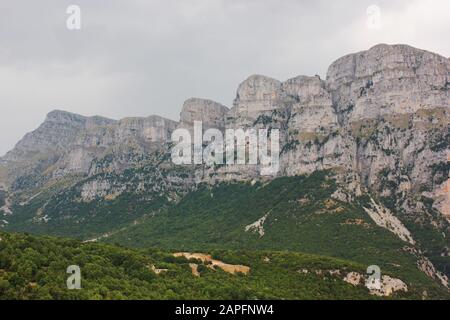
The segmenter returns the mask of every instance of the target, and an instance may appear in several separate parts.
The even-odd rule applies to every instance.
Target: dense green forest
[[[140,223],[132,227],[122,230],[102,240],[132,247],[155,247],[167,249],[190,250],[239,249],[278,250],[286,250],[324,255],[354,261],[366,265],[378,265],[385,271],[399,274],[410,282],[425,285],[431,280],[417,268],[417,257],[409,252],[407,248],[412,246],[389,231],[376,225],[365,212],[363,208],[368,200],[364,198],[357,199],[351,203],[330,199],[336,188],[334,180],[329,178],[326,172],[318,172],[307,177],[280,178],[266,184],[222,184],[213,188],[203,187],[185,197],[177,206],[157,215],[142,219]],[[266,215],[263,226],[264,234],[252,229],[246,231],[246,227]],[[436,259],[445,259],[437,255]],[[429,245],[437,241],[425,243]]]
[[[175,257],[171,253],[153,249],[139,250],[98,243],[82,243],[76,240],[46,237],[39,237],[23,234],[0,233],[0,299],[375,299],[364,286],[354,286],[343,281],[343,276],[327,274],[327,270],[339,270],[344,274],[351,271],[365,273],[365,266],[343,260],[301,253],[266,251],[241,251],[215,250],[210,252],[214,258],[232,264],[241,264],[252,268],[248,274],[230,274],[219,269],[213,270],[195,259],[200,276],[193,276],[189,263],[185,258]],[[81,290],[68,290],[66,284],[67,277],[66,268],[70,265],[78,265],[81,269]],[[409,293],[400,293],[393,298],[419,298],[423,288],[411,286]],[[167,270],[158,274],[152,271],[153,267]],[[308,270],[307,275],[301,270]]]

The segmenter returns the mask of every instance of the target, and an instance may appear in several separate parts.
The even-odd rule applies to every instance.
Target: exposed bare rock
[[[95,180],[85,184],[82,186],[81,195],[83,201],[88,202],[92,201],[97,198],[106,196],[110,189],[110,184],[106,181],[99,181]]]
[[[355,286],[362,285],[364,284],[370,291],[371,295],[383,296],[388,297],[386,296],[391,296],[395,293],[401,291],[407,292],[408,288],[406,284],[401,280],[385,275],[382,276],[379,282],[379,288],[375,288],[367,282],[367,280],[365,276],[357,272],[350,272],[344,277],[344,281]]]
[[[225,122],[226,114],[230,111],[227,107],[220,104],[211,100],[195,98],[191,98],[184,103],[180,116],[180,127],[190,128],[194,125],[194,121],[201,121],[204,130],[210,128],[225,129]]]
[[[364,208],[366,212],[378,226],[385,228],[395,234],[404,241],[414,244],[416,244],[412,237],[409,231],[398,218],[393,215],[390,210],[377,203],[371,198],[371,208]]]
[[[11,207],[12,205],[11,200],[5,187],[4,184],[0,183],[0,214],[1,214],[5,215],[3,216],[10,215],[13,213]]]
[[[370,289],[371,294],[379,296],[390,296],[396,292],[402,291],[404,292],[408,292],[408,287],[402,280],[394,278],[392,278],[389,276],[384,275],[381,280],[380,287],[380,289]]]
[[[449,289],[450,289],[450,285],[449,287],[450,282],[447,276],[440,272],[436,270],[436,269],[429,259],[421,255],[417,263],[420,270],[421,270],[431,278],[438,280],[441,284]]]
[[[404,246],[403,250],[411,254],[416,257],[417,261],[417,267],[429,277],[438,281],[444,286],[450,290],[450,285],[449,287],[450,282],[448,277],[444,274],[436,269],[432,262],[426,257],[425,257],[421,251],[413,247]]]
[[[327,75],[327,83],[342,107],[353,100],[354,106],[350,119],[354,121],[370,118],[375,118],[380,115],[398,113],[403,114],[416,112],[421,109],[448,108],[448,98],[443,92],[448,89],[448,72],[450,64],[447,58],[422,50],[405,45],[392,45],[380,44],[368,50],[340,58],[329,67]]]
[[[442,213],[444,217],[446,217],[449,222],[450,220],[450,179],[448,179],[435,189],[434,192],[424,192],[421,194],[428,198],[435,199],[433,206],[436,210]]]
[[[350,195],[346,192],[340,188],[338,188],[331,196],[331,198],[344,202],[349,202],[352,200],[351,195]]]
[[[85,117],[63,111],[51,111],[41,126],[33,132],[29,133],[9,152],[2,159],[4,164],[0,165],[1,183],[5,184],[15,190],[21,190],[38,186],[47,180],[64,176],[70,174],[88,174],[92,163],[96,159],[100,159],[113,153],[115,161],[119,161],[122,166],[118,165],[117,169],[133,165],[128,157],[121,157],[125,154],[143,154],[154,151],[170,139],[171,133],[177,126],[176,122],[157,116],[153,116],[146,118],[128,118],[117,121],[99,117]],[[27,183],[25,184],[22,177],[27,177]]]
[[[253,231],[251,232],[256,232],[262,237],[265,235],[264,224],[270,212],[268,213],[259,219],[255,222],[246,226],[245,229],[246,232]]]
[[[276,110],[282,107],[283,94],[281,82],[272,78],[260,75],[252,75],[239,85],[234,105],[229,114],[229,119],[238,123],[242,123],[240,119],[244,119],[254,121],[262,114]]]
[[[182,252],[180,253],[175,253],[174,256],[177,257],[183,257],[187,259],[194,259],[199,260],[206,264],[210,268],[214,270],[216,266],[220,268],[225,272],[233,274],[239,273],[248,274],[250,271],[250,267],[245,266],[241,265],[235,265],[227,264],[219,260],[212,259],[211,255],[208,255],[200,253],[194,253]]]
[[[332,98],[326,87],[326,82],[317,77],[312,77],[301,76],[288,80],[282,84],[285,96],[292,98],[291,107],[292,109],[289,124],[289,129],[297,129],[300,133],[304,132],[315,133],[322,133],[329,132],[338,128],[337,116],[332,107]]]
[[[191,269],[192,274],[197,277],[200,277],[200,274],[198,270],[198,265],[193,263],[190,263],[189,265]]]
[[[56,110],[49,113],[40,127],[34,131],[25,135],[23,139],[19,141],[13,150],[7,153],[3,159],[7,161],[25,161],[24,157],[30,155],[34,152],[41,153],[46,152],[65,151],[69,145],[73,143],[79,132],[86,128],[88,122],[90,126],[97,125],[113,124],[113,120],[97,117],[90,118],[60,110]]]
[[[362,282],[364,278],[360,273],[354,272],[350,272],[344,277],[344,281],[355,286],[360,285]]]
[[[160,275],[160,274],[168,272],[168,269],[161,269],[157,268],[153,265],[149,266],[149,269],[155,273],[156,275]]]

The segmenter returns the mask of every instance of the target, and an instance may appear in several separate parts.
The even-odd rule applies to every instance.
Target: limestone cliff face
[[[332,97],[333,107],[336,111],[342,131],[343,146],[347,144],[345,164],[353,171],[358,173],[363,184],[384,198],[395,197],[405,199],[403,205],[415,212],[417,201],[405,200],[406,196],[413,194],[420,195],[425,189],[433,200],[437,200],[439,191],[448,179],[447,155],[449,147],[449,114],[450,110],[449,89],[449,76],[450,68],[449,59],[436,54],[403,45],[378,45],[366,51],[346,56],[333,63],[327,73],[327,87]],[[441,214],[450,214],[441,209]]]
[[[261,115],[278,109],[282,107],[283,93],[282,88],[282,84],[280,81],[261,75],[252,75],[239,85],[237,92],[236,99],[234,100],[233,107],[229,113],[227,120],[229,124],[235,124],[236,126],[249,125]]]
[[[220,104],[211,100],[195,98],[192,98],[185,101],[182,110],[180,114],[180,127],[189,128],[189,129],[193,127],[195,121],[201,121],[202,123],[203,129],[214,128],[221,129],[225,129],[225,122],[226,114],[230,111],[227,107]]]
[[[305,174],[324,169],[332,169],[347,173],[341,179],[354,191],[365,189],[385,199],[395,199],[395,205],[415,214],[423,209],[422,197],[433,199],[435,210],[450,217],[448,210],[448,191],[449,111],[449,81],[450,63],[448,58],[404,45],[386,45],[382,44],[365,51],[348,55],[337,60],[329,67],[326,80],[317,77],[300,76],[283,82],[260,75],[251,76],[239,85],[232,109],[210,100],[191,98],[184,103],[179,123],[156,116],[145,118],[129,118],[118,121],[97,117],[90,118],[59,111],[51,112],[41,127],[25,136],[2,160],[0,167],[0,177],[9,189],[18,190],[39,186],[43,181],[72,174],[90,176],[103,172],[120,171],[133,166],[139,166],[149,155],[166,150],[172,131],[178,127],[192,129],[193,121],[203,121],[203,128],[280,128],[281,146],[281,168],[278,176]],[[239,180],[257,178],[260,171],[258,166],[241,166],[235,165],[216,168],[200,168],[195,173],[195,181]],[[107,166],[102,163],[104,158],[109,158]]]
[[[142,154],[154,151],[163,143],[169,140],[172,132],[176,127],[176,122],[157,116],[153,116],[146,118],[128,118],[117,121],[99,117],[86,117],[63,111],[52,111],[47,116],[42,125],[34,131],[28,134],[17,144],[15,148],[2,158],[3,163],[1,168],[3,183],[9,185],[9,189],[20,190],[37,187],[50,179],[61,177],[71,174],[87,175],[91,171],[93,161],[101,159],[108,155],[112,155],[115,159],[116,168],[127,166],[127,161],[131,160],[127,155],[132,154]]]
[[[282,82],[262,76],[252,76],[239,86],[234,106],[228,118],[228,126],[243,125],[249,127],[267,126],[282,129],[281,175],[307,174],[320,169],[338,169],[348,173],[350,187],[358,185],[389,201],[397,201],[396,205],[401,207],[411,214],[416,214],[424,208],[419,198],[425,197],[434,200],[434,207],[444,216],[450,217],[448,210],[448,195],[442,190],[448,190],[449,116],[450,109],[449,90],[449,59],[436,54],[403,45],[385,45],[381,44],[365,51],[343,57],[332,64],[327,73],[327,79],[301,76]],[[245,176],[259,170],[241,171]]]
[[[101,159],[108,155],[112,155],[114,160],[108,169],[122,169],[136,164],[134,159],[130,158],[129,155],[138,155],[155,152],[162,144],[170,139],[171,133],[176,127],[176,122],[157,116],[151,116],[146,118],[127,118],[105,125],[94,124],[86,127],[78,133],[70,151],[65,153],[58,163],[58,175],[63,175],[68,172],[81,173],[94,173],[97,171],[92,166],[92,161]]]
[[[19,141],[13,150],[6,154],[3,160],[8,161],[24,161],[27,155],[31,155],[35,153],[54,152],[63,150],[75,140],[77,133],[86,128],[87,123],[88,121],[92,127],[98,120],[98,123],[107,123],[112,120],[105,119],[97,117],[95,118],[89,118],[67,112],[55,110],[49,113],[40,127],[34,131],[25,135],[23,139]]]
[[[422,109],[448,108],[448,88],[449,59],[430,52],[420,50],[404,45],[397,45],[391,46],[382,44],[360,53],[349,55],[339,59],[330,66],[327,75],[327,83],[333,96],[333,102],[340,107],[337,111],[346,111],[345,107],[351,103],[354,107],[346,120],[353,121],[397,113],[402,114],[410,114]]]

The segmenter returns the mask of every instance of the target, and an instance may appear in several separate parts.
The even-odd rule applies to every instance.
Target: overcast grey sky
[[[10,149],[27,132],[36,128],[52,109],[61,109],[85,115],[100,115],[116,119],[128,116],[145,116],[156,114],[177,120],[184,100],[191,97],[204,97],[231,106],[238,84],[253,73],[262,74],[283,80],[302,74],[325,76],[327,67],[336,59],[345,54],[366,49],[378,43],[405,43],[446,56],[450,55],[450,1],[446,0],[333,0],[322,1],[282,0],[41,0],[0,0],[0,155]],[[70,31],[66,28],[67,7],[73,3],[81,7],[82,30]],[[381,29],[371,29],[366,26],[368,5],[378,5],[381,10]]]

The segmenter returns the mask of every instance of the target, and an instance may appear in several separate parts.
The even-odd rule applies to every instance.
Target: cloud
[[[378,43],[406,43],[448,56],[450,51],[450,30],[448,16],[450,2],[446,0],[355,1],[241,0],[97,0],[48,0],[34,1],[17,0],[0,3],[0,110],[0,154],[7,152],[26,132],[36,128],[50,110],[57,108],[87,115],[97,114],[113,118],[157,114],[177,120],[183,101],[192,96],[210,98],[231,107],[238,83],[253,73],[264,74],[283,80],[300,74],[325,76],[327,67],[332,61],[345,54],[366,49]],[[66,30],[66,8],[72,4],[80,5],[82,15],[82,28],[79,32]],[[382,27],[378,30],[369,30],[366,26],[366,8],[374,4],[381,8]]]

